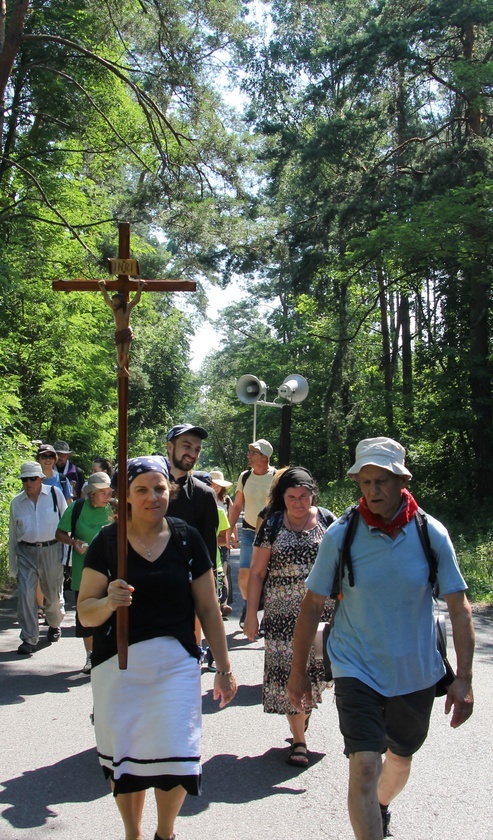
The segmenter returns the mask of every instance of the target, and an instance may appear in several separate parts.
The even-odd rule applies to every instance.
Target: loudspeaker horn
[[[309,389],[307,380],[302,376],[295,374],[293,374],[286,377],[282,384],[278,389],[278,395],[283,398],[288,400],[293,404],[302,402],[308,394]]]
[[[263,397],[265,398],[267,390],[266,384],[253,375],[248,374],[240,377],[236,385],[236,392],[239,399],[246,404],[253,404],[257,402]]]

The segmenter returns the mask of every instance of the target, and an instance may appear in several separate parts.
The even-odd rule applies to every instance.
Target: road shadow
[[[247,707],[260,705],[262,701],[262,684],[255,685],[239,685],[236,695],[229,705],[232,706],[243,706]],[[202,709],[203,715],[207,715],[216,713],[220,711],[218,701],[213,699],[213,690],[211,689],[203,694],[202,699]]]
[[[211,803],[245,804],[281,794],[297,795],[305,793],[305,788],[290,786],[290,780],[299,778],[303,771],[286,763],[287,750],[282,748],[270,748],[265,754],[240,758],[232,754],[222,754],[213,757],[203,765],[203,789],[201,797],[187,797],[180,813],[181,817],[197,815],[206,810]],[[310,767],[323,759],[324,754],[310,751]]]
[[[16,829],[26,829],[46,825],[52,819],[57,817],[58,813],[52,806],[64,803],[88,803],[108,795],[109,787],[103,776],[96,753],[97,749],[93,748],[51,765],[24,772],[21,777],[0,781],[4,788],[0,793],[0,802],[11,806],[2,811],[2,817]]]

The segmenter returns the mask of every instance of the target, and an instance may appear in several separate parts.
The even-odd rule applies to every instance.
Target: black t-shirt
[[[168,518],[171,529],[171,537],[162,555],[152,563],[139,554],[128,543],[128,567],[127,582],[135,587],[132,604],[129,610],[129,644],[163,636],[174,636],[190,654],[198,659],[199,654],[194,632],[194,605],[190,583],[210,569],[211,565],[205,544],[197,530],[185,524],[187,540],[185,548],[181,548],[173,530],[173,521]],[[85,557],[84,566],[95,570],[106,576],[109,581],[117,579],[117,522],[102,529],[91,543]],[[116,635],[116,612],[101,626],[94,628],[92,662],[94,667],[117,653]]]
[[[169,515],[183,520],[198,530],[206,544],[214,569],[216,565],[217,549],[217,530],[219,522],[215,492],[201,481],[188,474],[187,476],[172,480],[181,487],[177,497],[170,500],[168,510]]]

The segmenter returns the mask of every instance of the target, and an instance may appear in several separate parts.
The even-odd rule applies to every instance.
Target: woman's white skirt
[[[174,637],[164,636],[130,645],[128,652],[128,666],[126,670],[119,670],[117,655],[93,668],[91,678],[94,702],[94,724],[99,761],[115,782],[126,774],[143,779],[136,784],[135,789],[145,788],[145,777],[167,777],[200,776],[201,697],[200,666]],[[173,786],[173,778],[163,785],[166,790]],[[152,781],[148,786],[156,786]]]

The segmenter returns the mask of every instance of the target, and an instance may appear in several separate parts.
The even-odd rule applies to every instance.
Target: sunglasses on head
[[[21,479],[22,483],[25,483],[29,481],[33,482],[37,480],[41,476],[31,476],[29,477],[22,477]]]

